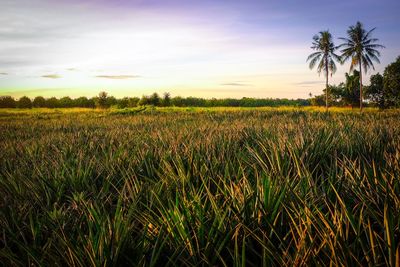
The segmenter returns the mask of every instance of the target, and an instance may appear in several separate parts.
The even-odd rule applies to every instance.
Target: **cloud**
[[[309,85],[322,84],[325,82],[321,81],[301,81],[303,82],[294,83],[294,85]]]
[[[130,79],[142,77],[138,75],[98,75],[94,77],[98,78],[115,79],[119,80],[126,79]]]
[[[75,68],[68,68],[65,70],[70,71],[77,71],[77,69]]]
[[[224,83],[219,85],[226,86],[251,86],[253,85],[249,84],[238,82],[233,82],[229,83]]]
[[[3,94],[16,96],[20,96],[27,95],[36,96],[39,94],[51,92],[54,92],[52,93],[62,90],[69,91],[72,89],[60,88],[37,88],[33,89],[28,89],[5,91],[0,91],[2,95]],[[52,95],[50,94],[50,96],[54,96]]]
[[[57,79],[62,78],[60,75],[56,74],[51,74],[47,75],[43,75],[41,76],[42,78]]]
[[[1,75],[8,75],[8,73],[3,72],[1,73],[0,74]]]

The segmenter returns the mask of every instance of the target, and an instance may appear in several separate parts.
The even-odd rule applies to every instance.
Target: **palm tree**
[[[317,69],[319,74],[324,71],[326,78],[326,110],[328,110],[328,85],[329,71],[331,75],[336,72],[337,68],[336,67],[335,60],[341,62],[340,56],[336,55],[334,51],[338,48],[334,44],[332,39],[332,35],[327,31],[322,31],[313,37],[313,40],[311,48],[316,51],[308,56],[307,61],[311,60],[309,64],[310,69],[313,69],[318,63]]]
[[[350,26],[347,32],[348,38],[338,38],[345,42],[338,47],[343,48],[341,51],[342,53],[343,62],[351,58],[350,71],[352,71],[358,65],[359,69],[360,93],[360,111],[362,111],[363,94],[362,75],[362,68],[364,68],[364,72],[367,72],[368,68],[372,67],[374,69],[373,61],[380,63],[379,59],[380,53],[376,48],[384,48],[384,46],[376,43],[379,40],[376,38],[371,38],[371,34],[377,28],[374,28],[368,31],[365,30],[361,22],[357,22],[355,26]]]

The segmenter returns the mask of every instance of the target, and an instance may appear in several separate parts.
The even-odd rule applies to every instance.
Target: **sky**
[[[323,30],[330,30],[336,44],[340,44],[338,37],[345,37],[349,26],[361,21],[367,30],[377,27],[373,35],[386,48],[381,51],[381,62],[367,73],[363,83],[368,84],[369,75],[380,72],[400,55],[400,0],[299,1],[289,0],[112,0],[0,0],[0,95],[10,95],[17,98],[23,96],[64,97],[94,96],[103,90],[116,97],[149,95],[153,92],[163,93],[168,91],[173,96],[185,96],[227,98],[255,97],[260,98],[308,98],[310,93],[314,95],[322,93],[325,78],[315,70],[309,70],[306,57],[313,52],[310,47],[313,35]],[[330,79],[330,84],[338,84],[344,80],[344,73],[349,71],[349,63],[344,63]]]

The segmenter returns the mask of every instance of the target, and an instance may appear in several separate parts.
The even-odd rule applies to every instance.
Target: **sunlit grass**
[[[400,208],[400,111],[380,112],[373,110],[330,109],[330,114],[319,108],[147,108],[95,110],[79,109],[0,111],[0,232],[0,261],[5,265],[97,266],[101,265],[168,266],[259,266],[330,265],[365,266],[394,265],[399,262]]]
[[[71,113],[92,112],[98,112],[105,111],[100,109],[80,108],[36,108],[28,109],[8,108],[3,108],[1,109],[0,110],[0,114],[43,114],[64,113]]]
[[[94,112],[101,113],[129,113],[129,111],[142,111],[173,112],[209,112],[232,111],[232,112],[239,111],[251,111],[249,110],[258,111],[299,111],[322,112],[326,112],[325,107],[306,106],[302,107],[293,107],[289,106],[275,107],[160,107],[146,106],[144,107],[140,107],[120,109],[116,108],[103,109],[97,108],[93,109],[89,108],[38,108],[26,109],[6,108],[0,109],[0,114],[40,114],[63,113],[90,113]],[[329,112],[337,112],[356,113],[360,111],[356,108],[342,107],[330,107]],[[364,108],[363,112],[379,112],[379,108]]]

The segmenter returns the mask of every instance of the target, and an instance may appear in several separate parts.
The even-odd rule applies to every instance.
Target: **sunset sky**
[[[176,0],[51,0],[0,0],[0,95],[26,96],[93,96],[103,90],[116,97],[129,96],[140,96],[144,94],[169,92],[174,96],[193,96],[209,98],[240,97],[307,98],[309,93],[320,94],[324,86],[324,75],[318,76],[316,70],[309,70],[306,58],[312,52],[310,48],[313,35],[328,28],[335,38],[335,43],[339,44],[338,37],[345,37],[347,28],[360,20],[367,30],[377,26],[374,36],[386,47],[382,52],[381,64],[376,64],[376,70],[370,70],[365,80],[366,85],[370,74],[380,72],[400,54],[400,0],[317,1],[225,0],[180,1]],[[348,63],[339,68],[331,82],[336,84],[344,80],[344,73],[350,68]]]

